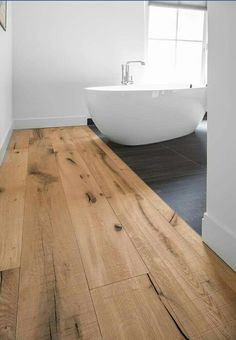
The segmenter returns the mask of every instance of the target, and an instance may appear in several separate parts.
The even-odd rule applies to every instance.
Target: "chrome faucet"
[[[133,77],[130,73],[130,64],[137,63],[142,64],[140,65],[145,65],[145,62],[140,60],[136,60],[138,61],[129,61],[125,64],[123,64],[121,65],[122,69],[122,79],[121,83],[124,85],[133,84]]]

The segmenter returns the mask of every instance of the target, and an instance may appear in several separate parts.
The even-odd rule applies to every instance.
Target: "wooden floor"
[[[87,127],[26,130],[14,132],[3,164],[0,169],[0,339],[38,340],[44,339],[175,339],[236,339],[236,274],[202,243],[201,238],[170,208],[115,154]]]

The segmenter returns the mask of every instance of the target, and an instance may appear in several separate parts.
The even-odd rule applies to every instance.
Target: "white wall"
[[[204,218],[203,225],[203,240],[231,266],[236,270],[236,42],[235,38],[236,26],[236,2],[214,1],[208,1],[209,17],[209,44],[208,107],[208,171],[207,180],[208,184],[207,191],[207,212]]]
[[[54,119],[54,126],[58,122],[66,123],[63,118],[71,117],[71,123],[77,117],[87,115],[87,111],[83,96],[83,88],[87,86],[104,84],[120,84],[120,63],[130,59],[144,59],[144,1],[138,1],[19,1],[15,1],[13,14],[14,28],[13,36],[14,40],[13,52],[14,58],[13,64],[14,70],[14,115],[17,120],[16,124],[20,127],[25,125],[28,121],[18,121],[22,119],[43,118],[39,123],[46,123],[45,117],[60,117],[60,120]],[[33,125],[38,125],[35,120]]]
[[[7,29],[6,33],[0,26],[0,163],[2,161],[7,144],[8,140],[9,140],[12,121],[12,41],[11,18],[11,3],[8,3],[8,7],[7,10],[8,14],[7,19]]]

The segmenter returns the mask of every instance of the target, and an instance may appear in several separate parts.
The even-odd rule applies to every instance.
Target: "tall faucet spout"
[[[133,78],[131,74],[130,76],[130,69],[129,65],[134,63],[138,63],[142,65],[145,65],[145,62],[141,60],[135,60],[133,61],[129,61],[125,63],[127,64],[122,64],[122,79],[121,83],[124,85],[133,84]]]
[[[141,60],[136,60],[138,61],[134,60],[136,61],[129,61],[125,64],[139,63],[142,65],[145,65],[145,62]]]

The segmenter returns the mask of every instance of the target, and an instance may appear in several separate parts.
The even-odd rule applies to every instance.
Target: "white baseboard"
[[[10,125],[3,138],[2,144],[0,146],[0,166],[4,158],[9,142],[12,134],[13,126],[13,121]]]
[[[236,234],[232,233],[228,228],[224,226],[219,224],[211,217],[206,213],[204,215],[202,227],[202,238],[205,243],[235,271],[236,271]]]
[[[87,125],[87,117],[85,116],[69,116],[67,117],[56,117],[36,118],[31,118],[15,119],[14,122],[14,129],[20,129],[37,128],[58,127],[66,126],[70,126]]]

